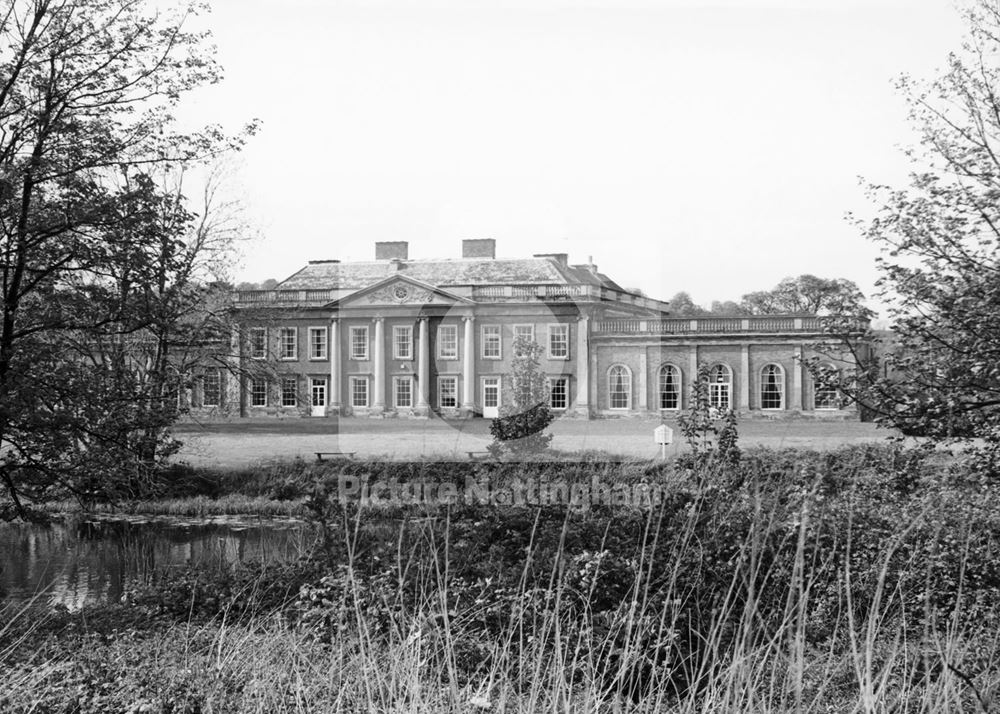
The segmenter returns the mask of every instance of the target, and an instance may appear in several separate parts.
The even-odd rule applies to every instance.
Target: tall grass
[[[702,474],[674,501],[621,520],[616,514],[519,510],[488,523],[488,513],[445,510],[374,525],[361,510],[346,510],[331,526],[337,549],[323,575],[277,609],[224,608],[215,619],[177,618],[158,628],[121,630],[113,637],[91,632],[45,640],[24,651],[30,636],[0,647],[0,710],[29,711],[617,712],[903,712],[990,711],[1000,683],[1000,602],[990,597],[989,552],[979,549],[990,497],[982,485],[961,492],[915,487],[895,462],[883,473],[857,472],[857,490],[830,492],[829,474],[809,476],[777,469],[790,483],[767,485],[768,474],[723,486]],[[506,525],[511,529],[505,539],[492,536]],[[486,573],[493,564],[504,564],[503,572]]]

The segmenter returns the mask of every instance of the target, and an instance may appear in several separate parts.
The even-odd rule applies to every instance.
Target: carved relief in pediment
[[[367,301],[371,304],[386,304],[427,303],[433,300],[435,294],[430,290],[419,288],[403,282],[399,282],[374,291],[367,295]]]

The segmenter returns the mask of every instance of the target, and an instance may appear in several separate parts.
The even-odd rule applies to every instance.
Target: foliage
[[[713,447],[713,440],[717,433],[715,422],[715,411],[710,402],[709,384],[710,380],[710,369],[708,365],[704,364],[699,366],[697,377],[692,383],[688,412],[679,416],[678,423],[683,434],[693,454],[697,456],[709,453]]]
[[[736,414],[734,410],[730,409],[725,412],[722,420],[723,424],[718,433],[718,450],[717,457],[723,463],[729,465],[734,465],[740,460],[740,451],[738,445],[738,422]]]
[[[670,315],[677,317],[695,316],[704,315],[706,311],[701,307],[694,303],[689,293],[682,291],[674,295],[669,301],[668,311]]]
[[[734,301],[716,301],[711,302],[710,314],[724,316],[740,316],[749,314],[746,309],[740,304]]]
[[[549,399],[547,378],[540,366],[542,347],[533,340],[518,335],[513,344],[514,355],[511,361],[511,371],[502,378],[502,403],[499,409],[499,416],[491,422],[490,431],[495,440],[489,448],[495,457],[505,453],[517,456],[536,455],[547,450],[553,435],[543,433],[555,417],[548,406]]]
[[[997,151],[1000,146],[1000,11],[995,4],[984,0],[967,9],[968,35],[960,51],[950,54],[946,73],[927,83],[904,77],[898,85],[910,105],[910,117],[920,137],[920,146],[907,152],[914,166],[907,187],[870,186],[871,198],[880,205],[876,218],[863,227],[869,239],[880,245],[881,296],[891,307],[891,337],[879,340],[880,361],[870,363],[857,384],[844,387],[882,422],[910,433],[941,437],[982,437],[995,449],[1000,443],[1000,227],[1000,162]]]
[[[802,314],[845,317],[866,320],[871,313],[864,307],[864,296],[854,282],[843,278],[827,279],[806,274],[793,278],[785,278],[774,289],[746,294],[741,299],[741,305],[746,314],[758,315],[775,314]]]
[[[689,460],[697,466],[705,466],[707,462],[716,462],[723,465],[734,465],[739,461],[740,455],[738,444],[738,425],[735,410],[729,409],[722,413],[722,429],[718,429],[717,422],[720,415],[717,409],[711,405],[709,386],[710,380],[710,366],[702,363],[699,367],[697,377],[692,383],[689,409],[686,414],[681,414],[678,419],[679,426],[690,448],[690,453],[685,460]]]
[[[1000,542],[986,535],[1000,531],[998,483],[980,480],[973,458],[873,443],[829,452],[746,450],[737,465],[708,479],[672,463],[559,465],[561,477],[645,480],[670,486],[656,508],[474,507],[331,510],[329,528],[341,555],[332,564],[310,559],[281,567],[182,572],[103,610],[43,619],[0,618],[0,706],[6,711],[151,711],[467,710],[489,706],[502,711],[576,710],[697,711],[708,709],[782,711],[986,711],[1000,678],[995,639],[1000,620]],[[455,477],[450,464],[394,466],[394,477]],[[549,464],[477,463],[485,473],[520,472],[543,478]],[[379,477],[376,464],[351,467]],[[312,474],[326,484],[336,474]]]
[[[193,348],[219,336],[204,311],[204,279],[230,236],[207,209],[199,216],[189,209],[179,183],[170,179],[197,162],[242,144],[243,137],[228,139],[215,127],[184,135],[174,133],[171,112],[181,95],[219,78],[205,34],[186,30],[199,9],[195,4],[167,14],[127,0],[84,0],[67,4],[49,0],[9,0],[0,25],[0,213],[0,312],[0,479],[6,500],[0,517],[29,516],[32,503],[70,496],[86,501],[124,498],[144,487],[156,463],[176,448],[166,429],[178,415],[178,391],[186,386],[184,372]]]

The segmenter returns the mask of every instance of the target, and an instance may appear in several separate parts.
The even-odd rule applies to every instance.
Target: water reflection
[[[217,564],[256,560],[270,561],[295,558],[307,549],[310,541],[307,530],[300,521],[267,519],[247,521],[220,518],[208,520],[176,519],[77,521],[42,526],[18,523],[0,523],[0,591],[7,599],[22,600],[41,592],[40,599],[75,610],[87,604],[120,599],[128,582],[147,579],[154,571],[191,564]]]

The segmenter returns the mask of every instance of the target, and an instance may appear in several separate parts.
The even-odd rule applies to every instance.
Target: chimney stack
[[[549,258],[554,260],[562,266],[564,267],[568,267],[568,254],[562,253],[544,253],[542,254],[534,254],[533,257],[538,258]]]
[[[495,259],[495,239],[464,239],[462,242],[462,258],[482,258]]]
[[[408,260],[408,242],[404,241],[396,241],[392,242],[375,242],[375,260],[390,260],[394,259],[401,260]]]

